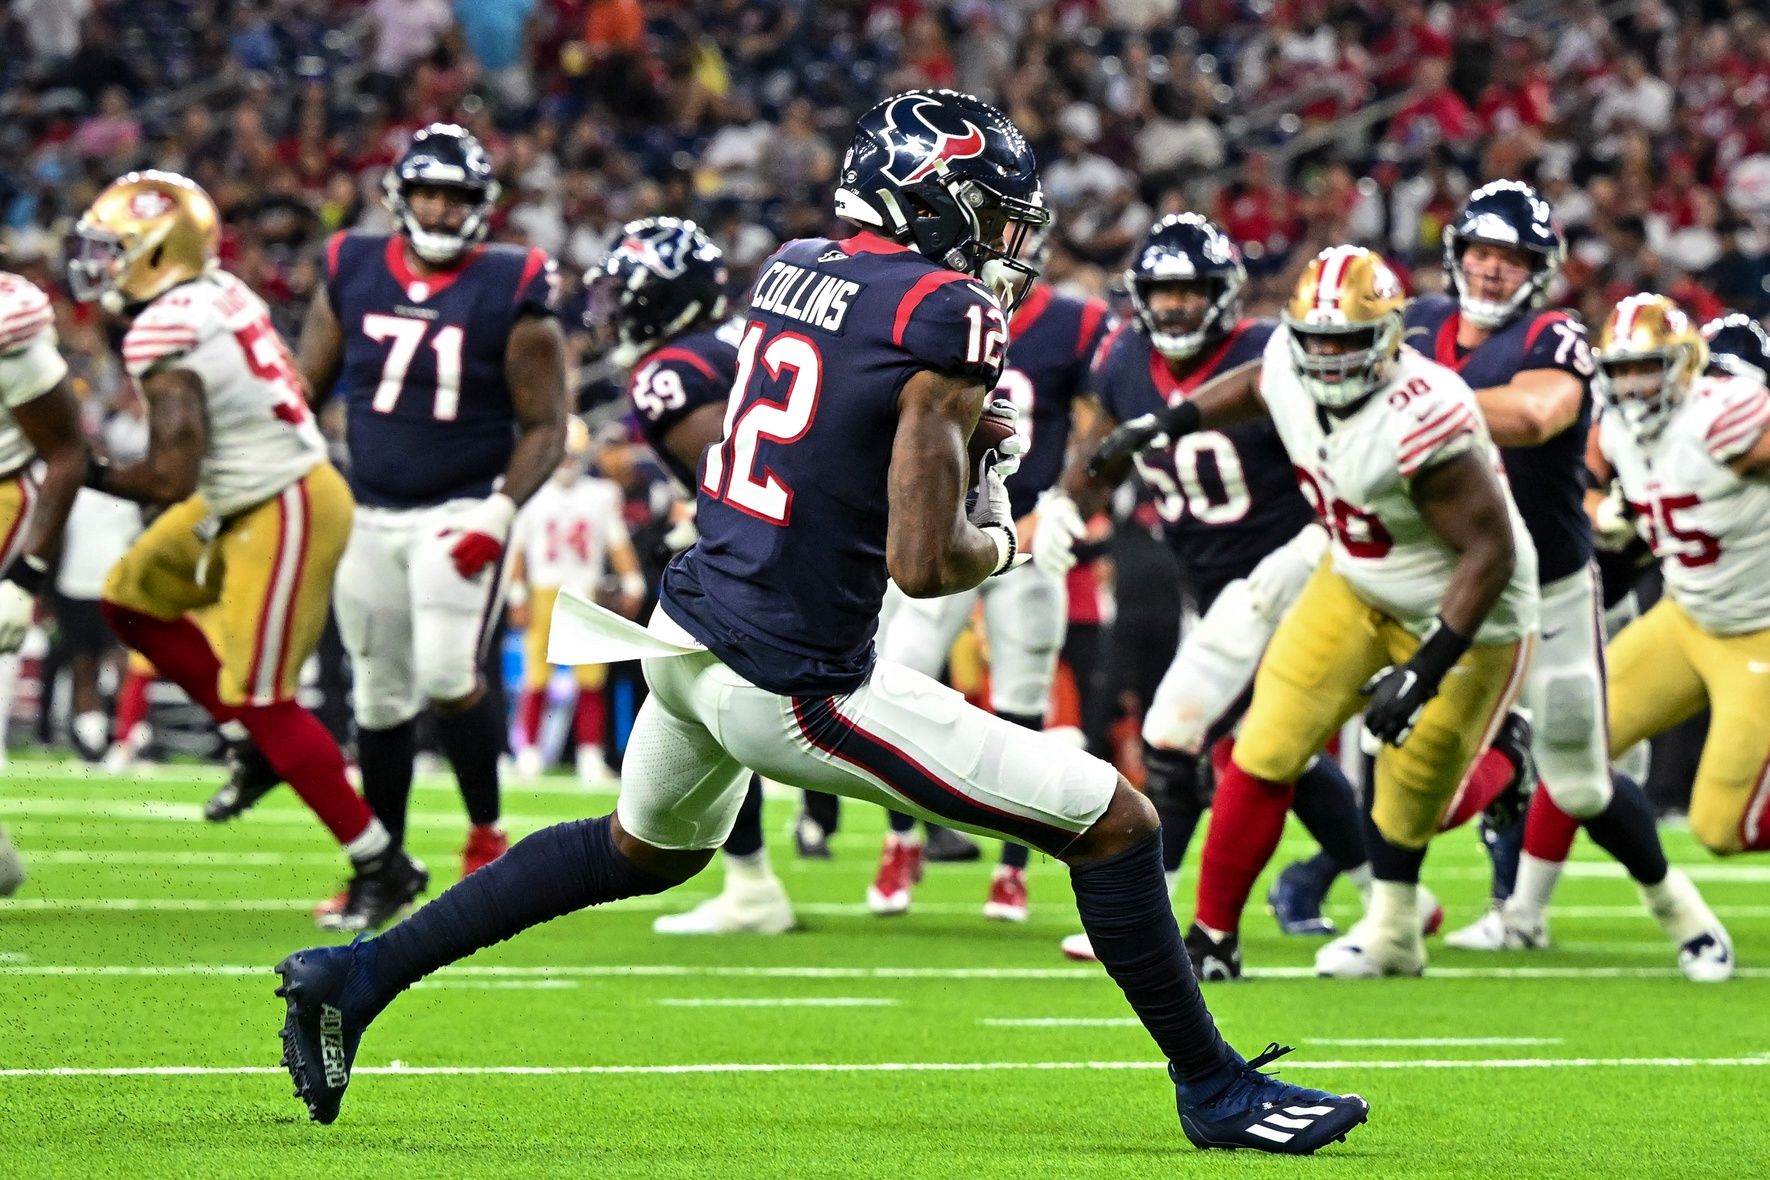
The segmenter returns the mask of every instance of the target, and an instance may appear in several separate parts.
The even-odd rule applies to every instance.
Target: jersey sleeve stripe
[[[1705,441],[1710,453],[1723,460],[1732,458],[1750,448],[1770,425],[1770,405],[1766,405],[1759,412],[1722,434],[1710,433]]]
[[[1085,362],[1091,361],[1100,327],[1107,314],[1108,309],[1106,303],[1096,300],[1089,300],[1082,307],[1077,344],[1077,358]]]
[[[1740,423],[1763,414],[1770,408],[1770,390],[1760,391],[1736,404],[1729,407],[1716,417],[1706,433],[1710,439],[1729,432]]]
[[[1436,431],[1439,427],[1464,410],[1463,406],[1452,404],[1403,437],[1400,448],[1405,452],[1416,440]]]
[[[1460,433],[1472,432],[1474,427],[1474,417],[1465,410],[1437,434],[1404,451],[1399,460],[1399,465],[1403,474],[1408,475],[1418,468],[1419,463],[1437,449]]]
[[[895,347],[902,347],[911,317],[919,305],[936,290],[951,283],[971,281],[968,276],[948,271],[934,271],[922,276],[901,299],[894,317],[892,340]]]
[[[1557,311],[1548,311],[1538,315],[1527,330],[1524,346],[1524,351],[1528,354],[1543,330],[1547,329],[1551,324],[1572,320],[1565,312]]]
[[[513,295],[513,303],[519,303],[532,280],[541,272],[548,262],[548,254],[539,248],[530,248]]]
[[[711,365],[699,356],[685,348],[675,347],[667,347],[654,353],[648,358],[647,367],[656,363],[685,363],[694,368],[709,380],[717,380],[717,374]]]
[[[341,230],[336,232],[331,236],[326,245],[327,275],[329,281],[335,279],[337,275],[340,252],[348,231]]]

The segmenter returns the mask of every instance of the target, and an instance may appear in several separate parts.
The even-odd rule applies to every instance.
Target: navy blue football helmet
[[[1498,180],[1474,190],[1456,219],[1442,231],[1444,263],[1464,317],[1477,326],[1490,331],[1503,326],[1527,309],[1541,305],[1566,256],[1566,244],[1549,207],[1532,186],[1519,181]],[[1476,299],[1471,293],[1461,259],[1467,246],[1479,242],[1525,250],[1532,259],[1532,275],[1508,298],[1499,302]]]
[[[475,137],[463,128],[453,123],[434,123],[416,133],[401,156],[383,177],[384,199],[401,233],[409,240],[415,252],[427,262],[441,265],[451,262],[488,234],[489,216],[501,193],[488,156]],[[406,199],[410,189],[417,186],[439,186],[464,190],[472,196],[474,205],[457,233],[425,229],[413,214]]]
[[[724,318],[728,275],[721,251],[694,222],[671,217],[652,217],[625,224],[620,241],[606,259],[584,277],[589,296],[583,319],[591,332],[613,340],[612,360],[623,367],[632,365],[646,350],[683,333]]]
[[[1213,221],[1194,212],[1165,216],[1148,231],[1124,277],[1139,324],[1155,349],[1168,359],[1181,360],[1195,356],[1206,344],[1227,334],[1240,317],[1240,296],[1248,278],[1238,248]],[[1158,314],[1149,305],[1150,290],[1164,284],[1204,284],[1211,299],[1200,315],[1172,309]]]
[[[1743,312],[1728,312],[1702,326],[1701,333],[1708,344],[1710,369],[1753,380],[1761,384],[1770,384],[1770,337],[1758,320]]]
[[[1051,219],[1044,203],[1033,152],[1021,132],[996,108],[970,95],[950,90],[913,90],[888,98],[860,116],[842,166],[834,202],[837,216],[902,243],[943,266],[980,278],[1010,311],[1030,288],[1038,270],[1032,261],[1031,236]]]

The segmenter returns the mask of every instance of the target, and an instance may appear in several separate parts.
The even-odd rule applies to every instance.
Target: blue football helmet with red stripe
[[[1194,212],[1166,216],[1151,226],[1124,277],[1139,325],[1155,349],[1168,359],[1179,360],[1195,356],[1206,344],[1227,334],[1239,319],[1240,296],[1248,278],[1237,246],[1213,221]],[[1152,289],[1167,284],[1203,284],[1211,300],[1197,315],[1171,309],[1156,312],[1147,302]]]
[[[1019,129],[998,109],[968,94],[949,90],[913,90],[888,98],[860,116],[842,166],[835,202],[836,215],[910,247],[942,266],[980,278],[1010,311],[1037,277],[1032,238],[1048,220],[1033,152]]]
[[[1443,230],[1444,265],[1456,293],[1461,315],[1480,328],[1495,330],[1546,299],[1550,285],[1566,257],[1566,243],[1553,218],[1549,204],[1529,184],[1512,180],[1497,180],[1476,189],[1454,221]],[[1477,299],[1472,292],[1463,265],[1463,254],[1471,244],[1479,242],[1520,250],[1531,259],[1531,274],[1507,299],[1496,301]]]
[[[1746,313],[1729,312],[1701,326],[1701,334],[1708,343],[1710,369],[1753,380],[1761,384],[1770,384],[1770,339],[1761,323]]]
[[[618,366],[631,366],[644,352],[680,334],[720,320],[725,315],[728,272],[720,250],[694,222],[671,217],[650,217],[623,226],[621,240],[604,261],[586,275],[588,299],[583,317],[586,327],[603,340],[613,339],[612,359]]]
[[[463,127],[452,123],[432,123],[415,134],[397,162],[383,175],[384,200],[398,227],[419,257],[430,263],[441,265],[449,263],[487,236],[490,215],[501,193],[489,158],[477,139]],[[458,231],[424,227],[413,213],[407,200],[411,189],[423,186],[463,190],[473,202],[468,214]]]

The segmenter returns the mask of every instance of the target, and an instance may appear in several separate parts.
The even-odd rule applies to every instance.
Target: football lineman
[[[127,174],[106,188],[78,221],[67,273],[74,295],[130,322],[122,343],[123,365],[139,383],[150,414],[146,457],[123,466],[95,465],[87,483],[101,492],[140,503],[167,506],[111,570],[103,588],[102,609],[114,632],[225,726],[237,724],[346,849],[355,870],[347,891],[357,897],[422,874],[346,781],[343,755],[325,727],[295,699],[297,675],[323,631],[336,568],[351,531],[354,505],[306,405],[301,378],[261,299],[218,265],[219,219],[209,195],[186,177],[153,171]],[[213,606],[214,646],[190,616]]]
[[[651,634],[679,652],[645,660],[651,691],[635,725],[614,814],[543,829],[379,938],[295,952],[282,962],[285,1062],[313,1119],[336,1118],[362,1033],[399,993],[434,970],[535,924],[589,905],[664,891],[698,873],[730,830],[752,770],[801,787],[828,790],[1038,846],[1065,861],[1096,953],[1169,1061],[1184,1133],[1198,1146],[1306,1154],[1344,1137],[1368,1117],[1363,1099],[1292,1086],[1260,1071],[1282,1048],[1245,1060],[1223,1043],[1191,975],[1161,875],[1159,827],[1151,805],[1107,765],[1078,749],[969,705],[958,694],[903,666],[876,658],[872,640],[888,575],[910,596],[956,594],[1013,567],[1016,525],[994,451],[970,464],[967,443],[1003,363],[1008,315],[1030,277],[1026,240],[1047,218],[1030,145],[1004,115],[973,97],[950,91],[913,91],[888,98],[861,117],[841,172],[835,212],[861,228],[851,238],[791,240],[763,265],[748,314],[724,439],[702,462],[697,517],[702,538],[669,565]]]
[[[1666,593],[1657,604],[1622,630],[1608,647],[1610,748],[1615,755],[1708,707],[1711,725],[1696,772],[1689,812],[1690,832],[1718,855],[1770,850],[1770,598],[1764,572],[1770,568],[1770,389],[1745,371],[1704,374],[1709,345],[1676,304],[1662,296],[1641,293],[1620,301],[1604,322],[1595,353],[1598,389],[1604,400],[1597,445],[1625,500],[1660,562]],[[1727,978],[1734,968],[1730,939],[1710,913],[1661,916],[1680,945],[1685,974],[1703,980]]]

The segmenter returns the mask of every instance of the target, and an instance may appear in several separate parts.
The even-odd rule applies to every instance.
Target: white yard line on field
[[[415,1066],[398,1063],[386,1066],[356,1066],[352,1076],[522,1076],[834,1073],[958,1073],[1000,1071],[1074,1071],[1155,1070],[1162,1064],[1148,1061],[1039,1061],[1031,1062],[791,1063],[707,1063],[659,1065],[505,1066]],[[1755,1067],[1770,1066],[1770,1055],[1705,1058],[1649,1057],[1583,1058],[1507,1058],[1472,1060],[1332,1060],[1286,1063],[1293,1070],[1412,1070]],[[285,1074],[280,1066],[151,1066],[14,1068],[0,1069],[0,1078],[187,1077]]]
[[[683,1008],[761,1008],[816,1007],[839,1008],[896,1006],[902,1001],[894,998],[876,997],[694,997],[690,998],[660,998],[655,1001],[660,1006]]]
[[[1310,1037],[1300,1042],[1308,1045],[1366,1047],[1530,1046],[1558,1045],[1564,1043],[1562,1038],[1512,1037],[1329,1038]],[[1024,1018],[981,1018],[976,1022],[982,1026],[1041,1029],[1073,1027],[1080,1028],[1140,1027],[1140,1023],[1135,1017],[1104,1018],[1028,1017]]]

